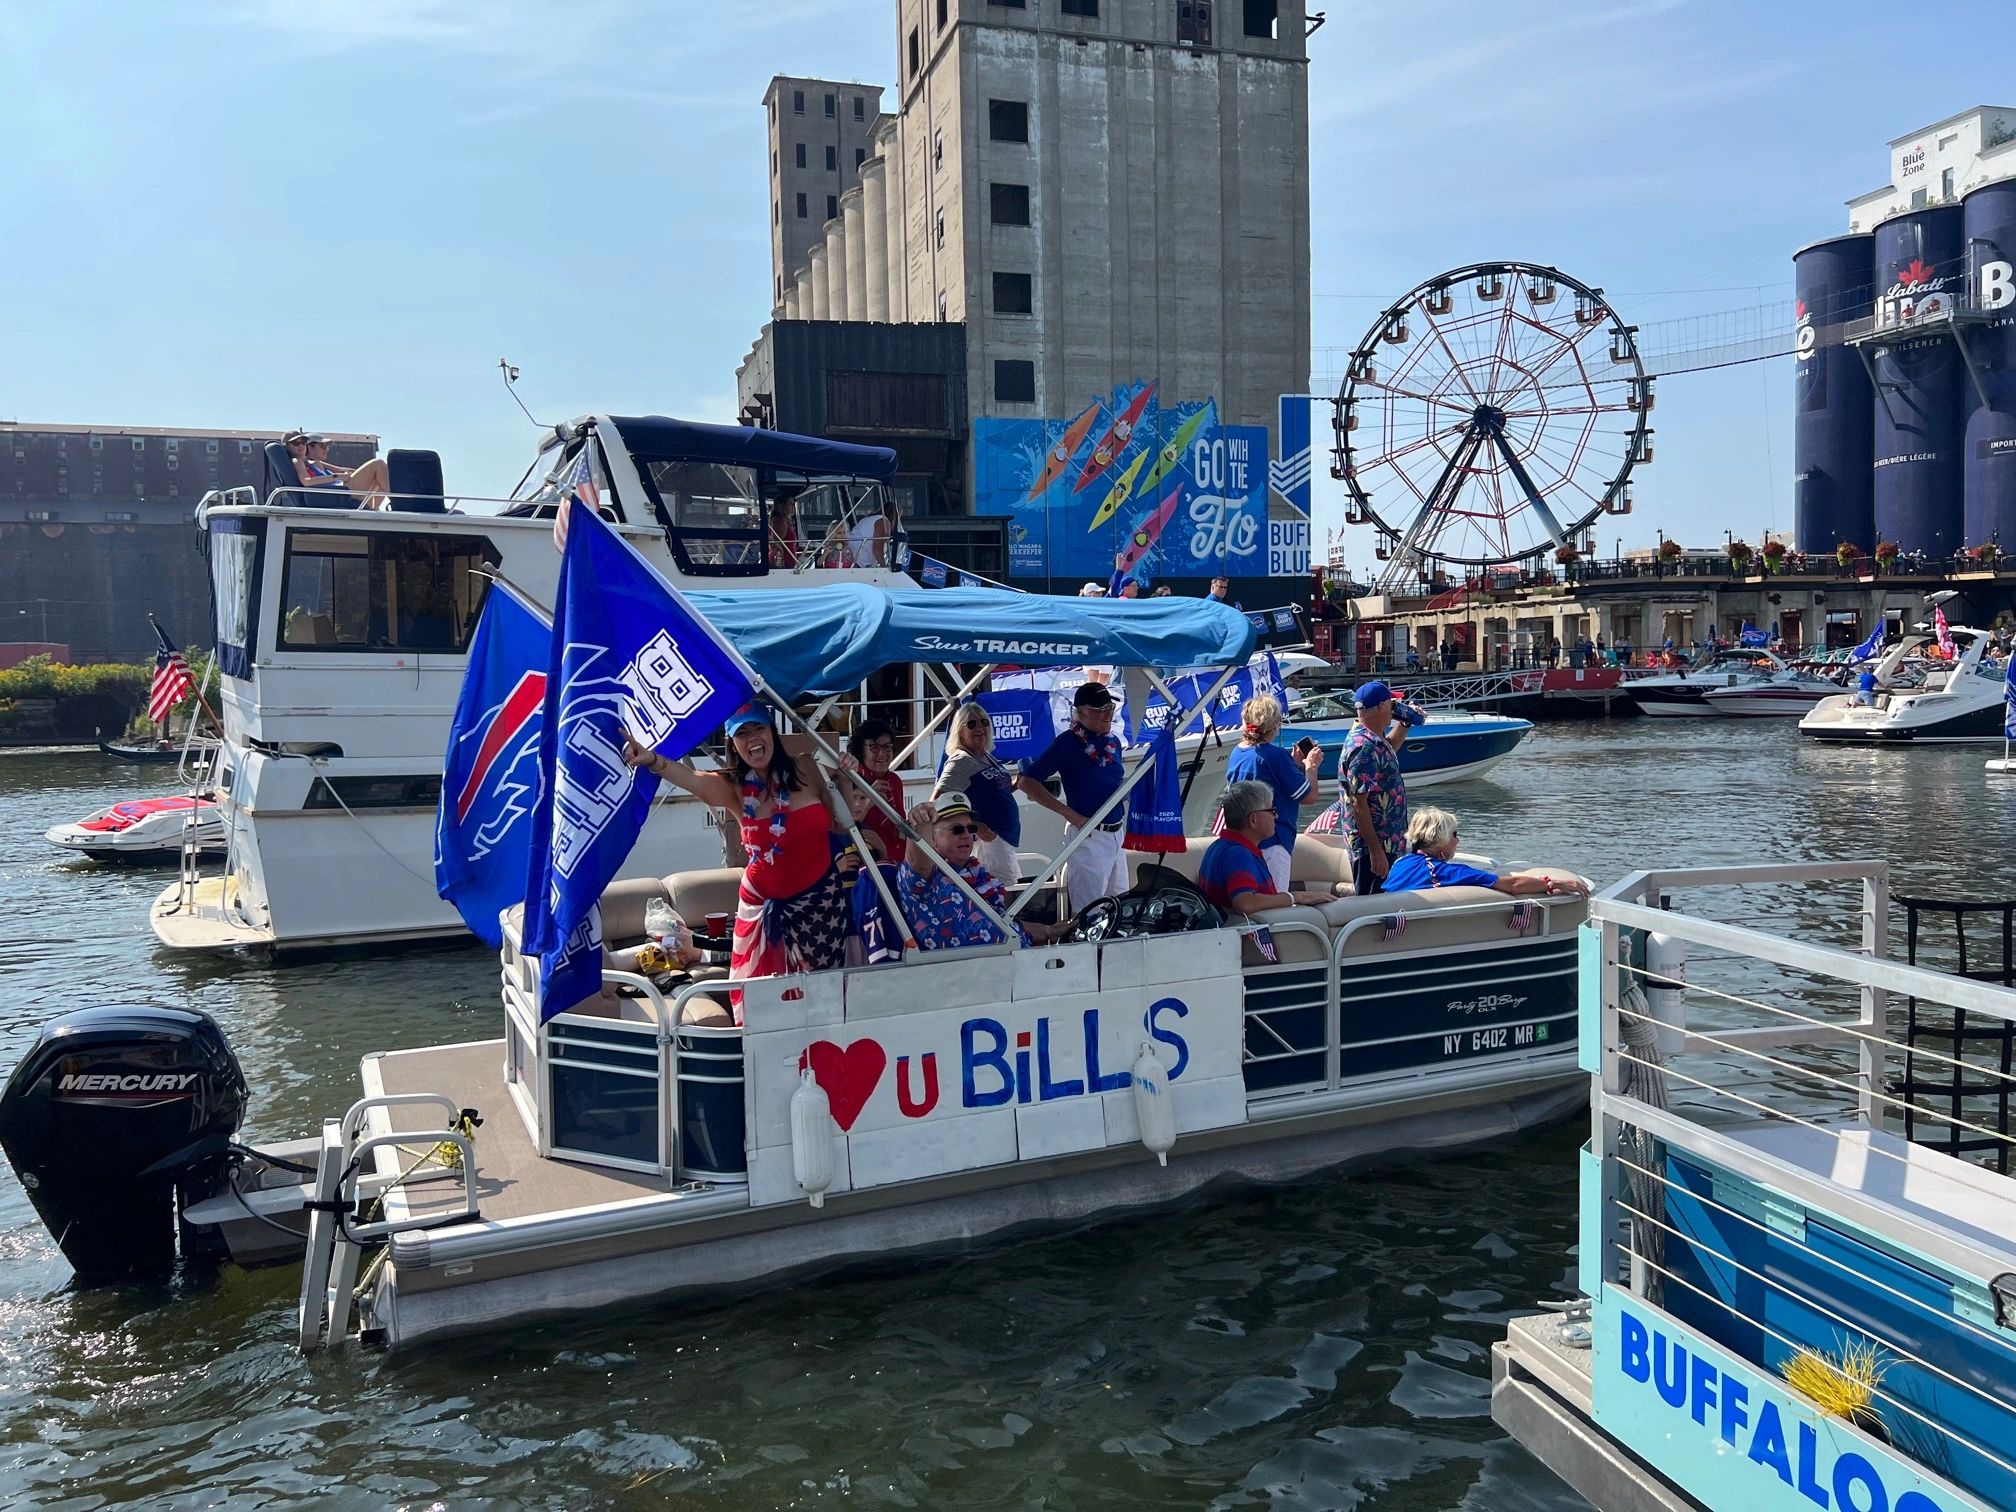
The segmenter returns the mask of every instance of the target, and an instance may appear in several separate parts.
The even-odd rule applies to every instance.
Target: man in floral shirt
[[[1355,892],[1364,895],[1381,891],[1390,863],[1405,853],[1408,817],[1406,793],[1397,754],[1410,726],[1395,716],[1393,695],[1385,682],[1374,679],[1356,689],[1357,722],[1339,757],[1338,831],[1348,839]]]
[[[927,951],[999,943],[1003,938],[1001,927],[946,875],[917,844],[911,843],[897,872],[896,897],[920,948]],[[980,831],[966,794],[946,791],[934,802],[917,803],[908,814],[913,828],[930,837],[931,848],[957,871],[961,879],[993,909],[1005,913],[1009,903],[1003,886],[974,857]],[[1042,923],[1014,923],[1018,947],[1052,938],[1054,930]]]

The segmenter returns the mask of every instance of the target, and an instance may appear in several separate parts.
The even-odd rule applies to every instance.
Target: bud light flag
[[[1129,793],[1123,845],[1126,850],[1154,853],[1176,853],[1186,849],[1180,774],[1173,732],[1165,725],[1150,743],[1150,773],[1138,780]]]
[[[989,714],[992,724],[993,754],[1000,761],[1031,761],[1048,748],[1057,734],[1050,694],[1034,690],[1007,688],[978,694],[973,700]]]
[[[602,946],[598,900],[635,844],[658,786],[657,778],[622,761],[624,735],[668,758],[681,758],[721,727],[725,717],[752,698],[755,678],[741,658],[648,563],[591,510],[577,510],[571,520],[559,578],[539,753],[545,798],[535,810],[527,873],[525,950],[541,958],[543,1021],[600,991]]]
[[[470,929],[493,948],[502,945],[499,912],[524,900],[533,812],[543,792],[539,755],[552,636],[550,622],[499,582],[490,588],[473,641],[449,739],[437,817],[435,872],[438,895],[454,904]]]

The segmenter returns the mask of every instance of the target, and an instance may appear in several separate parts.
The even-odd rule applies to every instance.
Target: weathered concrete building
[[[870,133],[881,112],[882,87],[849,82],[779,76],[772,79],[765,96],[770,187],[773,313],[811,316],[811,311],[797,309],[796,289],[799,275],[809,268],[811,249],[826,242],[829,223],[840,217],[840,200],[858,186],[861,166],[868,155]]]

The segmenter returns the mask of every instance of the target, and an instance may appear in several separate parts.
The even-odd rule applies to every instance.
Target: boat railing
[[[1918,1081],[1889,1074],[1906,1049],[1892,1034],[1892,997],[2001,1025],[2016,1024],[2016,991],[1888,959],[1889,879],[1883,863],[1843,862],[1638,872],[1594,899],[1581,942],[1581,1064],[1593,1074],[1592,1139],[1583,1167],[1580,1285],[1596,1303],[1595,1413],[1625,1426],[1624,1441],[1699,1498],[1718,1472],[1684,1449],[1683,1415],[1659,1413],[1687,1402],[1701,1424],[1703,1380],[1722,1383],[1721,1438],[1738,1447],[1737,1428],[1756,1434],[1748,1458],[1792,1478],[1784,1442],[1762,1444],[1764,1402],[1788,1442],[1798,1413],[1801,1489],[1816,1475],[1843,1505],[1967,1506],[1966,1493],[2006,1506],[2016,1491],[2016,1184],[1990,1169],[1897,1136],[1907,1120],[1945,1125],[1993,1150],[2013,1142],[2007,1127],[1917,1100]],[[1858,885],[1859,945],[1846,949],[1662,907],[1680,890],[1800,887]],[[1994,1093],[2016,1081],[2009,1068],[1961,1043],[1909,1047],[1916,1061],[1943,1063]],[[1958,1499],[1897,1500],[1901,1486],[1966,1488]]]

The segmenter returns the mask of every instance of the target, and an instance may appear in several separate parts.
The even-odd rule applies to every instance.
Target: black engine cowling
[[[109,1006],[79,1010],[48,1021],[0,1094],[0,1144],[48,1229],[81,1279],[96,1280],[166,1272],[175,1264],[178,1207],[219,1192],[230,1175],[230,1148],[242,1121],[248,1093],[240,1067],[215,1021],[200,1011],[151,1006]]]

